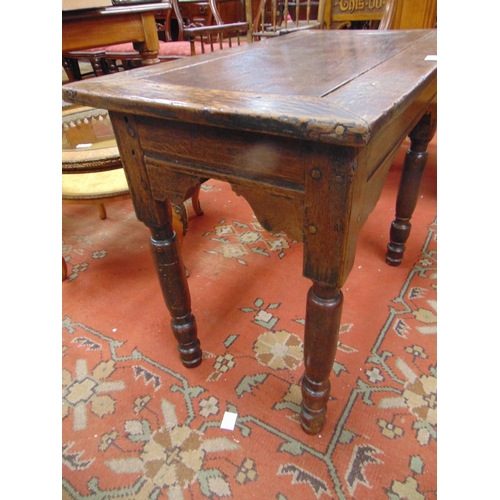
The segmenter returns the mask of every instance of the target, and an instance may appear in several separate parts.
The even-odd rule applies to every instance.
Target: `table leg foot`
[[[178,349],[182,363],[188,368],[194,368],[202,362],[202,352],[197,335],[196,319],[191,312],[191,301],[186,276],[179,249],[175,232],[171,231],[155,230],[151,229],[152,235],[150,244],[165,302],[171,314],[171,327],[178,344]]]
[[[326,407],[330,392],[330,381],[317,384],[304,375],[302,382],[302,395],[303,399],[301,408],[300,419],[302,428],[307,434],[314,435],[319,433],[323,428],[326,418]]]
[[[329,379],[332,369],[337,347],[343,299],[343,295],[340,288],[313,284],[308,293],[306,311],[304,350],[305,372],[302,382],[302,403],[300,417],[301,426],[306,433],[315,435],[321,431],[325,423],[327,404],[330,393],[330,383]]]
[[[411,229],[411,225],[409,220],[403,220],[398,216],[391,225],[390,234],[390,242],[387,246],[386,257],[385,257],[387,265],[395,266],[399,266],[403,259],[404,253],[406,249],[405,243],[409,236]]]
[[[405,244],[410,234],[411,228],[410,220],[416,207],[423,174],[427,159],[427,147],[435,132],[436,128],[435,118],[430,112],[420,120],[409,135],[411,142],[410,147],[406,154],[396,204],[396,216],[391,226],[390,233],[390,242],[387,247],[386,258],[386,263],[393,266],[401,265],[406,247]]]
[[[188,314],[186,317],[178,318],[172,318],[171,323],[172,330],[178,342],[178,349],[183,365],[188,368],[193,368],[200,365],[202,360],[202,352],[200,347],[200,343],[197,337],[197,330],[195,318],[192,314]]]

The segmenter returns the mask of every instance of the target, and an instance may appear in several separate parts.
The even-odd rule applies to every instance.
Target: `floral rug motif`
[[[130,200],[107,206],[108,219],[101,221],[92,206],[63,205],[63,253],[71,279],[63,283],[62,358],[62,497],[67,500],[260,498],[282,500],[351,499],[428,500],[437,498],[436,454],[437,442],[437,239],[434,158],[430,153],[430,173],[425,177],[404,262],[394,269],[383,262],[400,171],[392,168],[380,201],[361,232],[355,264],[344,289],[345,299],[339,345],[331,377],[332,388],[325,427],[319,436],[307,436],[297,420],[301,402],[300,381],[303,371],[303,333],[306,293],[311,283],[301,276],[302,245],[281,234],[265,233],[247,204],[222,182],[208,180],[200,195],[204,216],[190,218],[182,249],[203,353],[203,364],[189,371],[180,363],[148,247],[149,232],[135,217]],[[238,413],[234,430],[220,429],[225,412]]]

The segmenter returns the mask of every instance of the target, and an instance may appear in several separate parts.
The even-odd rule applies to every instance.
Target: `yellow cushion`
[[[62,196],[63,200],[87,200],[113,198],[113,197],[127,195],[129,191],[123,168],[101,172],[78,174],[62,174]]]

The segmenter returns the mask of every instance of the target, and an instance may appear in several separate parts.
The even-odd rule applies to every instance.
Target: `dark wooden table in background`
[[[137,49],[141,54],[144,65],[155,64],[159,62],[158,56],[159,46],[156,19],[161,13],[171,9],[171,5],[167,0],[159,3],[125,6],[113,6],[102,8],[90,9],[62,10],[62,53],[127,42],[135,42]]]
[[[337,346],[343,296],[341,290],[353,264],[359,231],[378,200],[386,174],[403,140],[410,133],[411,144],[406,160],[387,260],[395,266],[401,261],[426,157],[426,148],[435,131],[437,63],[427,55],[436,55],[436,30],[391,31],[330,31],[310,30],[242,47],[67,85],[63,89],[63,99],[109,110],[138,218],[150,228],[152,250],[165,302],[172,316],[171,327],[177,339],[181,359],[186,367],[196,367],[203,359],[186,278],[166,200],[178,205],[202,182],[210,177],[230,182],[236,192],[247,199],[264,228],[304,242],[303,275],[313,281],[307,297],[304,344],[305,372],[302,382],[301,424],[306,433],[315,434],[323,428],[330,391],[329,380]]]

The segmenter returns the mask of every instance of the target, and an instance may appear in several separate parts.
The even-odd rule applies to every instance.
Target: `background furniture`
[[[387,0],[379,0],[360,2],[351,2],[347,0],[331,0],[326,3],[325,12],[325,22],[327,29],[356,28],[367,26],[371,28],[376,28],[378,23],[382,18],[385,4]]]
[[[108,113],[106,110],[83,107],[62,111],[62,203],[85,204],[94,204],[98,206],[100,219],[106,219],[105,202],[117,201],[129,198],[130,194],[117,147]],[[63,257],[62,264],[62,280],[66,279],[68,275],[66,262]]]
[[[116,6],[92,9],[62,10],[62,43],[63,65],[71,82],[80,76],[71,60],[88,59],[95,62],[96,52],[98,62],[96,76],[99,71],[106,73],[106,68],[102,64],[102,58],[100,52],[108,45],[126,42],[132,42],[135,48],[140,54],[142,64],[147,65],[159,62],[158,54],[159,44],[156,18],[162,15],[169,19],[171,4],[167,1],[158,3],[128,6]]]
[[[437,0],[377,0],[361,2],[351,2],[347,0],[331,0],[326,3],[325,14],[325,22],[327,29],[355,28],[386,29],[426,29],[435,28],[437,24]],[[386,21],[383,28],[378,25],[384,17]],[[387,21],[388,11],[392,11],[390,16],[391,20],[388,26]]]
[[[166,36],[171,41],[164,43],[160,41],[159,58],[163,61],[171,60],[224,49],[263,38],[283,35],[297,30],[322,28],[326,0],[320,0],[316,5],[316,16],[313,20],[311,15],[313,4],[312,0],[299,3],[288,4],[288,0],[262,0],[257,1],[247,0],[243,3],[239,0],[209,0],[208,5],[211,15],[205,14],[204,18],[199,18],[195,25],[189,24],[190,18],[186,18],[183,13],[186,3],[179,0],[172,0],[172,6],[177,21],[178,33],[177,40],[173,40],[173,36]],[[105,51],[105,60],[110,72],[115,72],[120,68],[128,69],[141,65],[140,55],[133,47],[130,42],[109,47]],[[213,22],[215,26],[204,26],[203,22]],[[205,9],[204,3],[197,2],[197,7]]]
[[[107,214],[103,202],[124,199],[130,196],[126,180],[108,113],[106,110],[84,107],[62,111],[62,195],[63,203],[89,203],[98,205],[100,218],[105,219]]]
[[[233,47],[252,40],[248,23],[244,21],[228,23],[223,22],[218,12],[218,2],[210,2],[208,7],[212,14],[209,18],[214,19],[215,25],[207,26],[195,26],[186,23],[182,14],[180,0],[172,0],[172,5],[178,28],[177,40],[173,40],[172,36],[168,33],[167,38],[172,41],[159,41],[159,57],[160,61],[174,60],[208,52],[212,52]],[[119,68],[128,69],[139,66],[142,62],[139,52],[134,49],[132,43],[125,43],[107,47],[105,51],[105,59],[110,72],[116,72]]]
[[[363,30],[307,30],[234,49],[230,57],[217,53],[97,79],[73,83],[62,88],[66,100],[109,109],[137,215],[151,230],[151,246],[164,299],[172,317],[171,325],[184,366],[195,367],[203,360],[195,319],[191,311],[190,295],[165,198],[176,204],[182,203],[188,193],[208,177],[227,181],[249,202],[262,226],[270,232],[284,231],[291,238],[304,241],[303,275],[313,281],[306,300],[304,354],[305,374],[302,380],[301,427],[310,434],[319,433],[324,424],[330,392],[330,377],[338,342],[343,296],[341,289],[353,265],[359,231],[380,196],[385,177],[403,140],[410,132],[419,138],[416,154],[424,163],[426,143],[434,136],[428,113],[437,93],[437,63],[425,56],[436,54],[437,30],[383,31],[376,36]],[[261,68],[274,68],[263,78]],[[345,64],[346,58],[357,61],[355,65]],[[414,183],[419,180],[413,176],[404,178]],[[409,161],[404,170],[412,169]],[[323,69],[319,79],[317,68]]]

